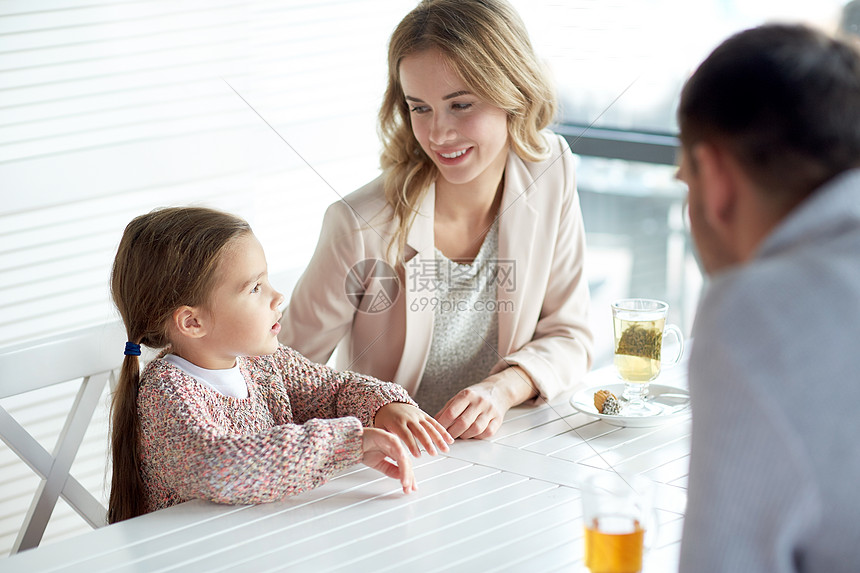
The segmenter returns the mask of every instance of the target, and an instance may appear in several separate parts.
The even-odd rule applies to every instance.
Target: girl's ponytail
[[[140,370],[139,360],[137,355],[127,353],[123,362],[111,406],[112,485],[109,499],[108,522],[115,523],[145,513],[144,487],[139,466],[139,423],[137,404]]]

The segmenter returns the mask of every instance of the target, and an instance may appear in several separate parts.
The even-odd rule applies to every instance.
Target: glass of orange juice
[[[585,564],[591,573],[636,573],[642,570],[643,558],[647,540],[650,544],[656,535],[657,522],[654,507],[654,484],[642,476],[623,476],[610,472],[600,472],[588,476],[582,484],[582,501],[585,532]]]

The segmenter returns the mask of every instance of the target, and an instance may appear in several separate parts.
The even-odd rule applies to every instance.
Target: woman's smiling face
[[[450,183],[457,185],[469,183],[497,169],[499,177],[504,168],[508,150],[507,112],[482,100],[472,93],[439,50],[430,49],[407,56],[400,62],[400,83],[410,110],[413,135],[437,167],[441,176]]]

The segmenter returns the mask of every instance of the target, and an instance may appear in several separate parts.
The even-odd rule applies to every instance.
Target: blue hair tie
[[[124,355],[129,356],[141,356],[141,350],[140,345],[130,342],[126,342],[125,347]]]

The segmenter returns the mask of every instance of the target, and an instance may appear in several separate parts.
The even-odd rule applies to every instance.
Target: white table
[[[548,405],[514,408],[492,441],[457,441],[447,455],[432,457],[425,454],[414,462],[420,491],[403,496],[398,483],[361,465],[349,469],[316,490],[276,503],[253,506],[221,506],[200,501],[190,502],[0,560],[0,569],[7,573],[41,571],[275,571],[468,571],[583,571],[583,534],[578,482],[590,472],[612,470],[642,473],[658,483],[657,505],[661,527],[655,547],[646,557],[645,572],[676,571],[686,497],[690,435],[690,418],[651,428],[619,428],[574,411],[565,397]],[[661,374],[660,383],[685,387],[685,364]],[[590,373],[589,385],[615,381],[610,368]]]

